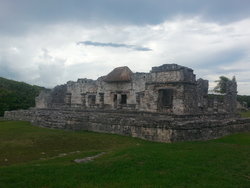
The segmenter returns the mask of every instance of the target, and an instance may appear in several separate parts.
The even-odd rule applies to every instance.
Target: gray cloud
[[[42,0],[10,0],[0,0],[0,76],[28,82],[45,86],[50,86],[63,83],[73,78],[83,77],[94,78],[105,74],[117,66],[127,65],[134,71],[148,71],[151,66],[156,66],[170,62],[176,63],[193,68],[198,75],[203,70],[203,76],[212,79],[222,74],[235,75],[239,81],[249,78],[249,69],[244,70],[240,67],[249,67],[249,48],[250,0],[174,0],[128,0],[124,1],[114,0]],[[87,40],[78,43],[79,45],[100,46],[95,48],[80,47],[74,44],[80,38]],[[243,92],[249,93],[249,84]],[[116,48],[123,48],[131,50],[116,50]],[[104,42],[99,41],[115,41],[120,43]],[[152,51],[149,53],[141,53],[141,51]],[[41,49],[49,49],[41,51]]]
[[[210,79],[206,76],[217,75],[217,78],[222,75],[229,77],[236,76],[237,81],[244,79],[246,75],[246,74],[250,73],[248,69],[242,69],[242,67],[234,66],[237,65],[237,62],[245,62],[243,65],[247,67],[249,62],[245,61],[247,54],[245,50],[246,49],[238,48],[240,49],[234,48],[230,48],[232,49],[222,50],[218,50],[218,52],[217,53],[213,53],[209,52],[201,54],[201,56],[193,58],[191,64],[193,63],[193,65],[187,65],[193,68],[196,74],[200,77],[208,79]],[[240,88],[239,92],[243,92],[242,88]],[[179,64],[183,64],[180,61]],[[244,92],[246,92],[245,89]]]
[[[109,73],[113,68],[113,67],[108,65],[104,66],[100,66],[100,64],[103,62],[81,62],[83,63],[68,66],[67,69],[66,73],[66,77],[70,77],[71,79],[71,80],[75,81],[80,78],[96,79],[99,77]],[[66,81],[68,81],[67,79]]]
[[[82,42],[77,42],[77,45],[82,45],[80,44],[92,46],[107,47],[122,48],[120,47],[125,48],[127,48],[132,49],[138,51],[152,51],[152,49],[145,47],[138,46],[134,45],[121,44],[117,43],[104,43],[100,42],[86,41],[80,41]]]
[[[49,50],[45,48],[46,49],[42,49],[42,55],[40,56],[42,63],[38,65],[38,72],[37,70],[38,77],[33,81],[41,85],[45,85],[49,87],[51,87],[55,86],[58,82],[59,84],[65,72],[65,61],[64,59],[54,58],[51,56]]]
[[[0,14],[1,32],[10,33],[14,32],[16,34],[34,25],[51,24],[65,22],[85,22],[89,23],[94,22],[99,23],[118,23],[143,24],[157,24],[177,16],[189,17],[198,16],[206,20],[223,23],[226,23],[243,19],[243,18],[250,17],[250,0],[212,0],[208,1],[194,0],[174,0],[128,0],[124,1],[110,0],[70,0],[72,1],[64,0],[21,0],[23,1],[16,0],[6,1],[0,0]]]
[[[203,55],[202,59],[203,60],[199,59],[202,63],[196,63],[199,64],[195,67],[200,68],[214,69],[215,72],[219,72],[222,73],[220,69],[217,68],[220,67],[226,67],[232,63],[236,62],[245,58],[247,54],[245,50],[247,49],[239,48],[230,48],[232,49],[218,51],[217,53],[212,54],[208,54],[206,58],[206,55]],[[225,70],[224,70],[225,72],[227,71]]]
[[[10,62],[6,61],[0,61],[0,77],[2,77],[10,79],[18,80],[22,79],[22,75],[17,71],[15,70],[10,66],[9,65]]]
[[[21,56],[12,49],[7,49],[7,48],[3,50],[1,44],[0,46],[0,76],[3,77],[10,79],[18,80],[21,81],[25,81],[30,77],[32,77],[32,68],[26,66],[23,62],[27,60],[26,56],[25,58]]]

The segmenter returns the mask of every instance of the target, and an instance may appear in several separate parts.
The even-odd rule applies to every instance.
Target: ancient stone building
[[[120,67],[116,68],[107,75],[99,78],[96,80],[84,79],[80,79],[76,82],[70,81],[67,84],[55,87],[52,91],[45,91],[40,94],[36,101],[36,108],[42,108],[69,107],[74,107],[84,109],[117,109],[132,110],[152,112],[163,112],[171,114],[195,114],[208,112],[215,109],[218,102],[216,98],[214,102],[208,99],[208,81],[201,79],[196,80],[195,74],[194,74],[192,69],[175,64],[165,64],[158,67],[153,67],[149,73],[134,73],[127,67]],[[222,101],[226,103],[220,110],[226,112],[234,112],[236,103],[237,87],[235,82],[230,82],[228,88],[227,94]]]
[[[239,118],[236,113],[236,107],[237,85],[235,79],[227,82],[225,95],[208,95],[208,80],[196,79],[192,69],[182,66],[174,64],[165,64],[158,67],[153,67],[149,73],[134,73],[127,67],[118,67],[105,76],[101,77],[96,80],[84,79],[80,79],[76,82],[70,81],[63,85],[57,86],[51,90],[45,90],[40,93],[36,100],[36,108],[31,109],[5,112],[5,119],[30,121],[35,125],[46,127],[63,129],[84,130],[99,132],[120,134],[154,141],[169,142],[213,139],[233,133],[239,132],[250,131],[250,119]]]

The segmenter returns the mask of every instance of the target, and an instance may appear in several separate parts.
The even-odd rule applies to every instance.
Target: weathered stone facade
[[[99,132],[113,133],[141,138],[149,140],[164,142],[169,142],[189,140],[204,140],[211,139],[237,132],[250,131],[250,119],[241,119],[236,116],[236,108],[237,86],[235,79],[227,83],[227,87],[226,94],[212,97],[208,95],[208,80],[196,79],[192,69],[174,64],[165,64],[158,67],[153,67],[149,73],[134,73],[127,67],[119,67],[115,69],[106,76],[101,77],[96,80],[86,79],[80,79],[76,82],[70,81],[63,85],[58,86],[51,90],[42,91],[36,100],[36,108],[28,110],[24,110],[5,112],[5,118],[7,119],[31,121],[35,125],[54,128],[80,130],[87,130]]]
[[[174,64],[165,64],[158,67],[153,67],[149,73],[134,73],[127,67],[118,67],[106,76],[101,77],[96,80],[84,79],[80,79],[76,82],[70,81],[67,84],[55,87],[51,92],[45,91],[40,94],[36,101],[36,108],[42,108],[67,107],[74,107],[84,109],[117,109],[134,110],[152,112],[164,112],[170,114],[189,114],[204,113],[209,111],[208,90],[208,81],[201,79],[196,80],[195,74],[194,74],[192,69]],[[228,91],[225,97],[225,103],[223,112],[235,112],[235,108],[233,107],[236,103],[237,88],[236,83],[237,82],[231,83],[228,87]]]

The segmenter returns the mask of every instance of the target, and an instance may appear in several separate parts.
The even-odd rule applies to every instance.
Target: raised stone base
[[[84,130],[107,133],[111,133],[135,137],[153,141],[166,142],[188,141],[201,140],[206,140],[218,138],[229,134],[241,132],[250,132],[250,118],[238,118],[228,114],[192,115],[169,115],[157,113],[142,112],[108,111],[96,110],[64,109],[33,109],[27,110],[9,111],[5,112],[4,118],[10,120],[19,120],[30,121],[32,124],[44,127],[63,129],[80,130]]]

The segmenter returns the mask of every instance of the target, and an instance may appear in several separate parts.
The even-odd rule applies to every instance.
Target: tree
[[[230,79],[224,76],[220,76],[219,78],[221,79],[214,81],[218,83],[217,84],[213,90],[214,92],[223,94],[226,93],[227,82],[232,80],[230,80]],[[235,79],[234,77],[233,79]]]
[[[35,97],[39,95],[40,91],[45,88],[43,88],[38,86],[32,85],[27,84],[23,82],[19,82],[11,80],[10,80],[0,77],[0,116],[4,116],[4,111],[22,109],[27,109],[27,108],[35,106]]]

